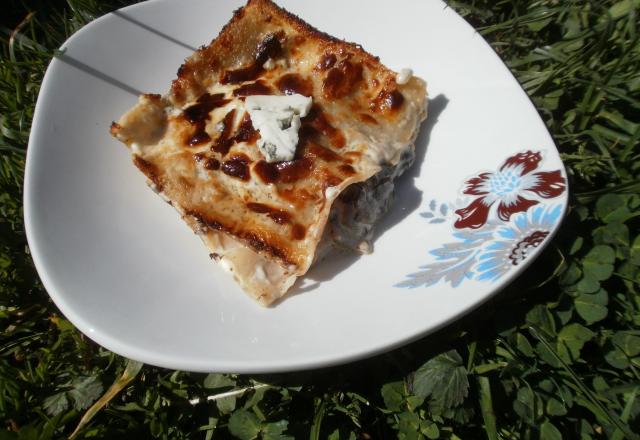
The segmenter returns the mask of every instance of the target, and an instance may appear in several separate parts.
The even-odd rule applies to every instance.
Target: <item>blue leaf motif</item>
[[[429,212],[424,212],[419,214],[421,215],[419,216],[426,218],[433,218],[434,216],[434,214]]]
[[[448,282],[453,287],[459,286],[464,280],[473,278],[475,274],[475,267],[478,262],[477,258],[483,245],[491,238],[497,224],[489,223],[481,230],[460,231],[453,235],[458,241],[444,244],[440,247],[429,251],[436,258],[436,262],[419,267],[421,270],[408,275],[406,280],[396,284],[396,287],[413,288],[430,286],[440,281]],[[444,221],[444,219],[435,219],[430,222],[437,220]]]

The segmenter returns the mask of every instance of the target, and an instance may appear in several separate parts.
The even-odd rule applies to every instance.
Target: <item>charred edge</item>
[[[199,212],[194,210],[185,210],[185,216],[189,216],[195,219],[201,228],[207,228],[219,231],[229,232],[228,228],[227,228],[215,219],[207,218],[205,214]]]
[[[109,130],[111,135],[116,136],[118,132],[122,129],[121,125],[114,121],[113,121],[110,126],[110,128]]]
[[[190,69],[190,68],[185,61],[178,69],[177,74],[177,78],[183,78],[189,73]]]
[[[151,101],[155,101],[156,102],[161,100],[162,99],[160,94],[144,93],[146,94],[142,94],[143,97]]]
[[[248,245],[258,252],[264,252],[282,260],[283,261],[288,264],[294,264],[289,261],[287,254],[285,251],[270,243],[265,240],[254,233],[246,233],[242,235],[244,240],[245,239]]]
[[[354,43],[344,41],[330,35],[319,30],[295,15],[278,6],[270,0],[249,0],[245,8],[253,7],[260,8],[261,6],[272,14],[281,16],[295,29],[302,34],[309,37],[327,40],[328,42],[333,43],[342,47],[347,46],[352,50],[359,53],[362,57],[374,62],[379,62],[379,58],[370,54],[363,49],[361,45]],[[231,21],[237,20],[235,15]]]
[[[223,27],[219,33],[204,49],[216,52],[224,49],[226,42],[230,39],[232,39],[233,29],[245,16],[248,8],[258,8],[263,7],[264,11],[263,18],[267,22],[271,21],[273,16],[281,17],[286,22],[292,26],[296,31],[310,38],[315,38],[342,48],[346,46],[351,50],[358,53],[363,59],[373,63],[379,63],[379,57],[374,56],[364,50],[361,45],[344,41],[334,37],[315,28],[297,16],[281,8],[269,0],[249,0],[244,7],[236,9],[230,21]],[[171,92],[177,100],[183,100],[185,92],[183,82],[183,78],[179,77],[172,82]],[[192,61],[189,57],[184,64],[190,66]],[[390,71],[384,66],[378,66],[385,71]]]
[[[239,234],[235,234],[227,227],[218,221],[207,217],[205,214],[194,210],[185,210],[184,215],[191,217],[196,220],[199,226],[204,229],[206,228],[223,232],[241,239],[255,251],[267,253],[281,260],[287,264],[296,264],[289,260],[287,253],[282,249],[268,242],[253,232],[242,232]]]
[[[156,192],[162,192],[163,186],[159,173],[157,166],[147,161],[136,155],[135,155],[133,160],[134,164],[155,186]]]

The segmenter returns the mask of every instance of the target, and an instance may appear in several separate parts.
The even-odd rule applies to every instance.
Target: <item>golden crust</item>
[[[304,274],[312,263],[334,200],[349,185],[366,180],[379,171],[383,165],[397,163],[402,152],[412,147],[421,120],[425,117],[426,93],[424,81],[414,77],[407,84],[397,85],[394,73],[357,45],[338,40],[319,31],[267,0],[249,0],[246,6],[236,11],[231,20],[210,45],[199,49],[185,61],[166,96],[142,94],[137,105],[111,126],[110,132],[132,149],[135,164],[147,177],[152,187],[174,206],[220,261],[228,266],[244,289],[261,303],[268,304],[284,294],[297,277]],[[285,94],[300,93],[313,96],[314,106],[310,115],[304,119],[295,160],[271,165],[264,161],[256,145],[258,136],[243,106],[244,95],[253,94]]]

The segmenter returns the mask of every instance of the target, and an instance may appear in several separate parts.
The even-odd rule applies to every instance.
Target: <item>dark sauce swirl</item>
[[[194,131],[186,141],[189,146],[195,146],[209,142],[211,138],[205,129],[206,123],[210,116],[210,112],[214,109],[225,105],[230,101],[224,98],[224,94],[212,94],[205,93],[198,99],[196,103],[183,110],[183,117],[191,124],[195,127]]]

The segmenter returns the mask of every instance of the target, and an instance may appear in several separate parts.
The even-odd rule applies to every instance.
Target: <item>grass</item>
[[[640,245],[639,230],[640,48],[638,33],[640,1],[537,0],[451,0],[448,4],[464,16],[489,41],[531,97],[559,147],[569,173],[573,192],[569,217],[552,245],[515,284],[470,316],[422,340],[376,358],[325,370],[266,376],[195,374],[143,366],[115,355],[90,342],[59,314],[37,278],[25,239],[21,203],[25,150],[40,80],[55,49],[76,30],[95,17],[127,3],[123,1],[72,0],[64,1],[9,0],[0,20],[0,316],[0,439],[97,438],[329,438],[606,439],[638,438],[640,430]],[[434,374],[443,379],[442,386],[429,388]]]

